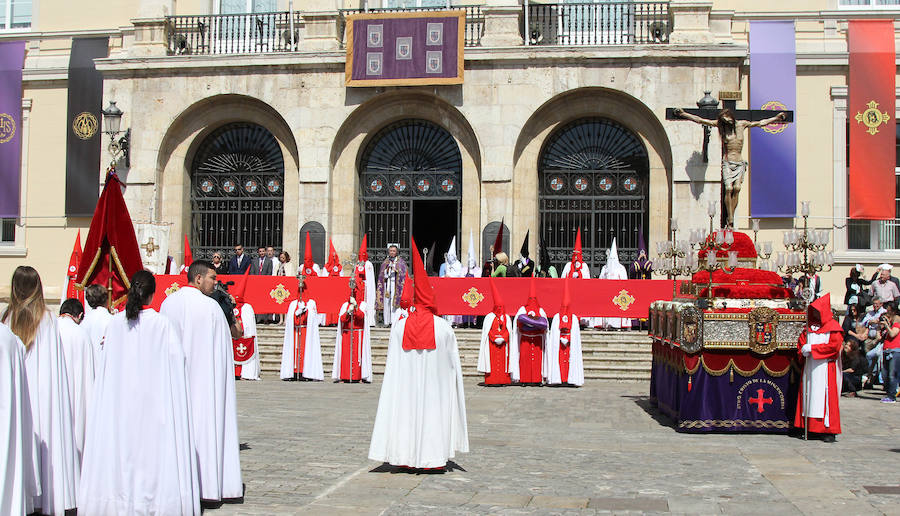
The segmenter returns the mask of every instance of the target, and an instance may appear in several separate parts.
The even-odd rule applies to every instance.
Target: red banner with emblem
[[[635,318],[647,318],[650,303],[657,300],[671,300],[673,289],[672,280],[618,280],[581,279],[569,280],[573,312],[581,317],[596,316]],[[492,310],[493,302],[489,278],[429,278],[434,289],[439,315],[484,315]],[[250,303],[257,314],[285,313],[291,300],[296,299],[297,279],[292,277],[262,276],[248,276],[244,301]],[[319,313],[337,313],[349,296],[349,277],[311,277],[306,280],[309,299],[315,299]],[[499,278],[494,280],[508,312],[513,313],[526,303],[532,278]],[[564,280],[538,277],[535,281],[539,304],[550,315],[557,313],[562,301]],[[164,298],[185,284],[186,277],[178,275],[156,275],[157,289],[152,305],[157,311]],[[220,276],[219,280],[227,283],[242,276]]]
[[[255,337],[245,337],[247,338],[233,339],[233,356],[235,365],[242,365],[249,361],[254,356],[255,350]]]
[[[895,195],[896,138],[895,105],[895,45],[893,20],[850,20],[848,32],[849,60],[849,94],[848,111],[849,127],[849,218],[854,219],[892,219],[896,218]]]

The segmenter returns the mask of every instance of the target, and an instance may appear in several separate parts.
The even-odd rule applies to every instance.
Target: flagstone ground
[[[590,382],[583,388],[486,388],[465,380],[470,452],[456,457],[454,471],[443,474],[408,474],[394,471],[366,458],[380,389],[380,377],[372,384],[295,383],[266,377],[260,382],[239,382],[237,386],[242,469],[247,494],[242,505],[226,505],[206,513],[217,516],[236,514],[531,514],[664,513],[713,514],[900,514],[900,494],[872,494],[863,486],[894,486],[900,492],[900,405],[879,404],[877,393],[869,390],[863,398],[841,400],[843,434],[835,445],[778,435],[680,434],[647,402],[648,384]]]

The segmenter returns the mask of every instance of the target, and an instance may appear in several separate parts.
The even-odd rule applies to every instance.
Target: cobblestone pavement
[[[239,382],[237,387],[242,469],[246,492],[244,503],[207,511],[209,515],[252,514],[519,514],[676,513],[705,514],[900,514],[900,494],[871,494],[864,486],[891,486],[900,491],[900,405],[879,404],[876,391],[868,391],[863,398],[842,398],[841,408],[844,433],[834,445],[779,435],[679,434],[648,404],[646,383],[590,382],[582,389],[517,387],[487,388],[465,381],[470,453],[456,456],[457,469],[445,474],[412,474],[389,471],[366,458],[380,387],[380,377],[371,385],[279,381],[269,377],[260,382]]]

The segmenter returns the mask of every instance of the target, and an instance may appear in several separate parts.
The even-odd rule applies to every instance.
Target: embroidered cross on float
[[[752,404],[756,404],[758,413],[764,412],[764,406],[767,404],[773,404],[773,398],[763,398],[764,390],[760,388],[761,389],[757,389],[757,398],[750,398],[748,401]]]
[[[247,347],[242,343],[241,342],[237,348],[236,348],[240,355],[243,356],[247,349]],[[760,412],[762,411],[761,409]]]

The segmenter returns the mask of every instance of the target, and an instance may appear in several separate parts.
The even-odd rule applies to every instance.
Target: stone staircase
[[[651,340],[645,331],[608,331],[588,330],[582,332],[583,359],[586,380],[649,381],[651,362]],[[279,372],[284,329],[282,325],[258,325],[258,340],[263,378],[277,376]],[[482,376],[476,369],[480,343],[481,329],[455,329],[464,376]],[[390,328],[373,328],[371,333],[373,370],[376,375],[383,374]],[[336,328],[323,326],[320,330],[323,363],[326,379],[331,375]]]

